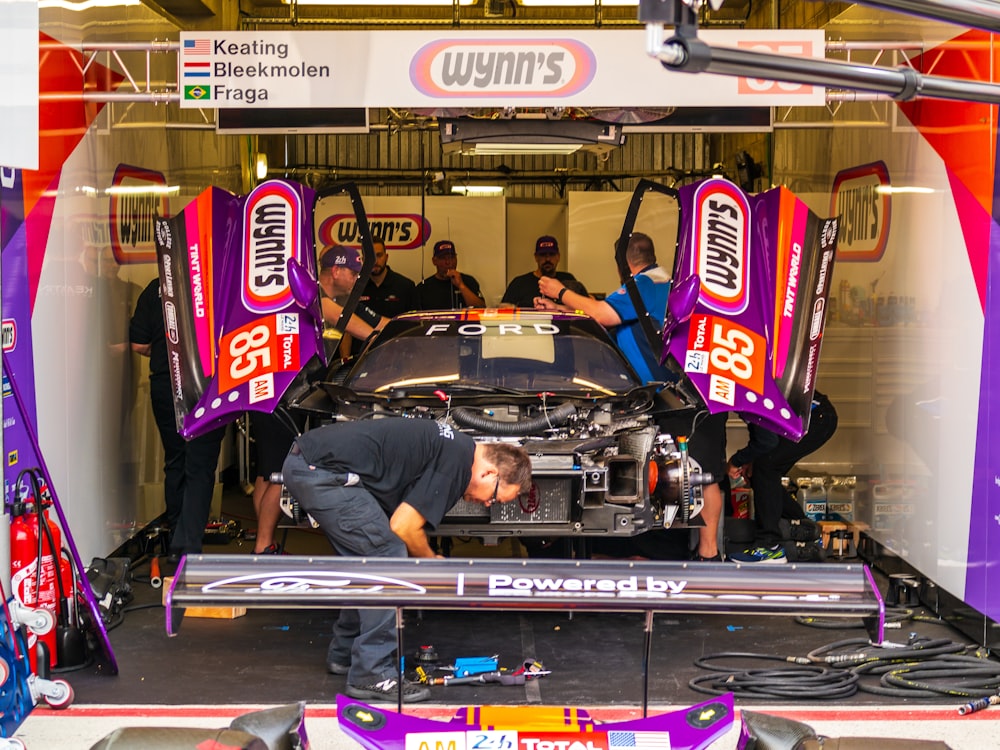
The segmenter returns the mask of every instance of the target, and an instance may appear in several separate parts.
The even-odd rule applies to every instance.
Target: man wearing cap
[[[437,310],[460,309],[468,307],[485,307],[485,301],[481,293],[478,281],[472,276],[457,271],[457,255],[454,243],[449,240],[440,240],[434,246],[432,260],[437,273],[424,279],[416,288],[420,310]]]
[[[543,276],[558,279],[563,285],[580,294],[587,295],[587,289],[571,273],[556,270],[561,256],[556,237],[546,235],[537,238],[534,255],[537,266],[536,270],[516,277],[510,282],[502,298],[502,303],[519,307],[534,307],[534,300],[538,295],[538,282]]]
[[[319,284],[321,292],[321,303],[323,318],[329,325],[336,325],[343,311],[343,305],[357,280],[362,266],[361,259],[357,250],[339,245],[332,245],[325,250],[320,258]],[[379,330],[388,322],[388,318],[381,316],[365,305],[359,304],[347,324],[347,331],[353,336],[362,340],[367,339],[374,330]]]

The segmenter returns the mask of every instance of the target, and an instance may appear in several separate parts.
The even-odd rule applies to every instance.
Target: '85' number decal
[[[766,339],[757,333],[726,318],[697,314],[691,317],[690,323],[685,371],[699,373],[710,376],[712,399],[732,406],[735,401],[735,386],[739,385],[760,395],[763,391],[766,360]]]
[[[299,370],[297,331],[278,330],[276,323],[278,316],[268,316],[244,325],[221,338],[218,362],[218,392],[223,393],[252,380],[277,372]]]

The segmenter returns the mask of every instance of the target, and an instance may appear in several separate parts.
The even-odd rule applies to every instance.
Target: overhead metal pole
[[[906,67],[892,69],[858,65],[837,61],[813,58],[789,57],[753,51],[709,46],[686,30],[658,45],[654,41],[663,32],[660,24],[648,24],[647,31],[648,52],[661,61],[665,67],[683,72],[699,72],[859,90],[885,94],[902,101],[923,97],[1000,104],[1000,85],[967,80],[924,75]]]

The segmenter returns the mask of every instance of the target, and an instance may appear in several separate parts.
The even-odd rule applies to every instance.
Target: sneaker
[[[259,555],[279,555],[283,554],[282,549],[275,543],[273,543],[267,547],[263,550],[259,552],[255,552],[252,554]]]
[[[347,675],[350,669],[350,665],[341,664],[333,662],[328,662],[327,664],[328,672],[335,675]]]
[[[363,686],[347,685],[345,690],[348,696],[358,699],[377,702],[397,702],[399,694],[399,684],[397,678],[387,678],[377,683]],[[402,703],[409,703],[419,702],[429,699],[431,695],[430,689],[423,685],[404,681],[402,688]]]
[[[821,538],[821,530],[817,522],[807,518],[803,519],[788,519],[782,518],[779,522],[779,528],[783,539],[799,542],[804,542],[815,541]]]
[[[784,549],[780,544],[773,547],[758,547],[744,550],[730,555],[730,560],[744,563],[785,564],[787,560]]]

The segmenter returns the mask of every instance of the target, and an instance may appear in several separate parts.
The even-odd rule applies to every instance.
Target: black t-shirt
[[[424,279],[417,287],[418,302],[420,310],[439,310],[462,309],[468,307],[462,295],[449,279],[440,279],[433,275]],[[472,276],[462,273],[461,276],[466,286],[477,296],[481,296],[480,287],[477,280]]]
[[[308,463],[338,473],[354,472],[363,485],[376,499],[389,516],[404,502],[414,507],[432,527],[436,527],[450,508],[461,499],[471,479],[476,444],[472,438],[436,421],[420,419],[386,418],[377,420],[333,424],[310,430],[296,440],[303,457]]]
[[[417,308],[416,285],[412,280],[394,271],[390,268],[386,268],[385,277],[381,285],[376,285],[370,278],[359,301],[379,314],[390,318]]]
[[[518,307],[534,307],[534,298],[540,296],[538,284],[539,278],[533,271],[516,277],[509,283],[501,302]],[[561,281],[572,290],[587,295],[586,289],[580,284],[570,272],[555,271],[555,278]],[[576,282],[570,285],[566,282]]]
[[[163,311],[160,296],[159,277],[152,280],[139,295],[129,328],[129,339],[131,343],[142,345],[150,345],[150,360],[149,365],[150,378],[169,377],[167,349]]]

